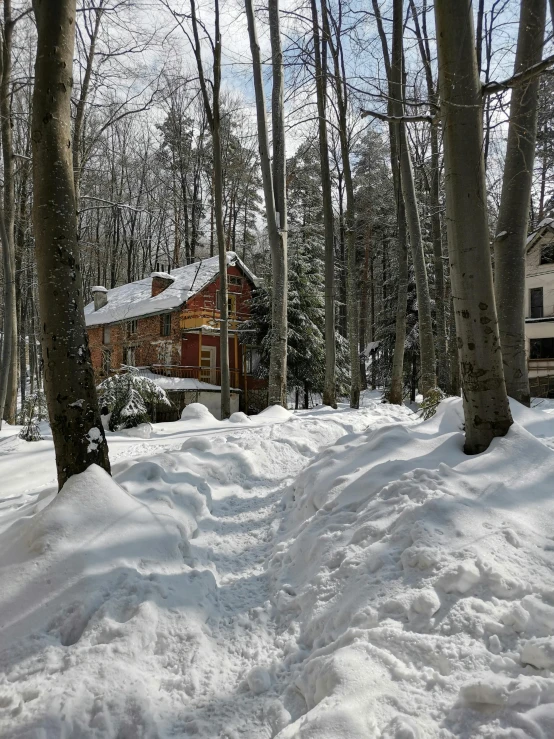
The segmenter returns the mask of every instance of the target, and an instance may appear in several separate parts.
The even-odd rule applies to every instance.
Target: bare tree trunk
[[[270,362],[269,397],[270,404],[278,403],[286,406],[287,313],[287,299],[286,233],[280,232],[283,214],[279,213],[278,221],[269,147],[269,141],[266,114],[266,106],[260,52],[256,29],[252,0],[245,0],[245,4],[253,66],[253,72],[257,118],[258,140],[268,234],[272,261],[273,275],[272,328],[273,335]],[[284,169],[282,169],[283,181],[284,188]]]
[[[15,423],[17,404],[18,376],[18,342],[17,319],[15,243],[14,237],[15,207],[14,174],[11,103],[11,80],[13,20],[11,14],[11,0],[4,0],[4,15],[0,54],[1,71],[0,92],[0,108],[3,163],[3,217],[5,234],[2,235],[4,278],[4,309],[5,313],[2,370],[3,379],[0,383],[0,426],[3,418],[9,423]]]
[[[421,375],[420,379],[421,391],[424,397],[436,386],[435,352],[432,326],[431,305],[421,230],[411,157],[404,121],[399,120],[397,124],[398,138],[398,152],[400,164],[400,179],[412,254],[416,285],[418,311]],[[403,0],[394,0],[393,9],[393,24],[402,27],[403,9]],[[396,97],[393,102],[394,115],[400,117],[404,115],[403,94],[401,98]]]
[[[345,224],[346,228],[346,297],[348,336],[350,363],[350,408],[359,408],[361,383],[360,372],[359,337],[359,315],[357,273],[357,248],[356,239],[354,190],[350,162],[350,147],[348,137],[348,94],[341,42],[341,27],[335,23],[335,40],[329,39],[329,46],[333,57],[337,114],[346,200]],[[328,13],[327,0],[322,0],[322,13],[326,19]]]
[[[323,44],[320,40],[319,24],[316,0],[311,0],[314,47],[314,52],[318,114],[318,126],[324,231],[325,241],[325,376],[323,396],[323,404],[336,408],[336,352],[335,329],[334,237],[332,194],[327,131],[326,109],[327,55],[327,35],[324,28]]]
[[[279,260],[273,267],[272,334],[269,375],[269,402],[287,406],[287,294],[288,290],[287,239],[286,159],[284,119],[284,74],[279,15],[279,0],[268,0],[268,6],[273,78],[272,95],[273,178],[273,188],[279,233]]]
[[[110,471],[107,445],[99,413],[83,310],[83,297],[77,235],[74,182],[72,169],[70,100],[74,43],[76,0],[35,0],[34,8],[38,33],[32,120],[34,201],[33,208],[46,395],[56,455],[58,481],[60,489],[68,478],[83,471],[94,463]]]
[[[2,362],[0,368],[0,429],[3,420],[12,360],[13,343],[11,339],[13,331],[13,320],[16,319],[16,311],[9,309],[12,291],[15,303],[15,279],[7,279],[7,275],[11,275],[15,270],[15,263],[12,268],[10,248],[5,223],[3,211],[0,211],[0,235],[2,246],[4,277],[5,276],[4,284],[5,304],[3,328],[2,353]]]
[[[430,129],[431,157],[430,200],[435,285],[435,311],[438,382],[439,387],[446,389],[449,379],[448,356],[446,334],[445,285],[442,240],[440,214],[440,168],[438,130],[437,126],[432,125]],[[423,3],[422,19],[423,33],[420,27],[414,0],[409,0],[421,57],[425,70],[427,91],[431,115],[435,114],[438,101],[433,76],[426,20],[427,4]]]
[[[525,341],[525,252],[536,141],[539,83],[539,76],[524,85],[518,86],[512,90],[507,145],[497,231],[494,243],[495,269],[495,292],[506,387],[509,396],[529,407],[530,397]],[[546,0],[522,0],[514,73],[515,74],[541,61],[546,17]]]
[[[213,87],[212,102],[210,103],[207,85],[204,74],[196,13],[195,0],[190,0],[191,12],[194,40],[194,48],[205,111],[212,134],[213,150],[214,192],[214,210],[219,259],[220,299],[220,362],[221,384],[221,419],[230,417],[230,384],[228,322],[227,256],[225,244],[223,214],[223,184],[222,157],[220,133],[221,39],[219,13],[219,0],[215,0],[215,39],[213,45]]]
[[[389,403],[403,405],[403,387],[406,328],[406,315],[409,274],[405,207],[400,184],[400,167],[398,155],[398,124],[389,121],[390,152],[397,211],[397,278],[398,282],[395,327],[395,339],[389,395]],[[392,116],[394,112],[393,103],[394,98],[402,99],[402,18],[393,24],[392,61],[389,57],[387,41],[377,0],[372,0],[387,73],[389,92],[388,114]]]
[[[435,5],[441,111],[444,126],[445,174],[447,185],[447,223],[452,285],[461,371],[466,434],[465,451],[471,454],[486,450],[493,438],[506,434],[512,422],[503,372],[490,257],[483,154],[482,109],[481,85],[478,76],[473,29],[472,0],[436,0]]]

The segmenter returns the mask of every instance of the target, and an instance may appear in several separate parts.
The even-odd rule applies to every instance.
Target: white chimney
[[[105,287],[101,286],[94,286],[91,290],[93,296],[94,304],[94,310],[96,311],[106,305],[108,301],[108,297],[107,295],[108,291]]]

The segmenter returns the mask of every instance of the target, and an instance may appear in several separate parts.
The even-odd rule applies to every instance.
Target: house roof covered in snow
[[[173,282],[159,294],[152,296],[152,276],[108,290],[107,295],[107,303],[95,312],[93,302],[87,304],[84,310],[87,327],[112,323],[172,311],[180,307],[215,279],[219,273],[219,257],[215,256],[183,267],[174,269],[171,274]],[[257,283],[257,278],[234,252],[227,252],[227,266],[238,266],[251,281]]]
[[[554,218],[545,218],[539,223],[537,227],[532,233],[527,236],[526,246],[528,249],[543,232],[545,228],[549,228],[554,229]]]

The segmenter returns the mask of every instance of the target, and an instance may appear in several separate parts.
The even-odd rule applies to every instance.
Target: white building
[[[526,348],[528,360],[531,394],[535,396],[554,396],[554,218],[547,218],[542,221],[537,229],[528,238],[526,248],[526,295],[525,322]]]

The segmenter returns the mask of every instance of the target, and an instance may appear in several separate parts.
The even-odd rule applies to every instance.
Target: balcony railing
[[[554,358],[549,358],[545,359],[528,359],[528,366],[529,378],[544,375],[554,375]]]

